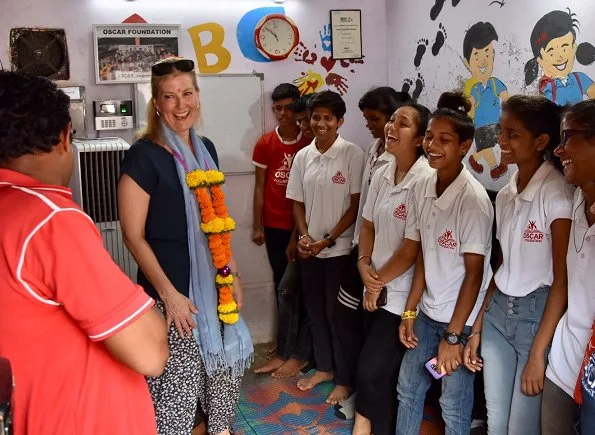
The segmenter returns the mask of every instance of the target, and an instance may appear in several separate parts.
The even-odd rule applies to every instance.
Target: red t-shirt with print
[[[576,387],[575,386],[574,399],[578,404],[582,404],[582,380],[585,368],[589,362],[591,357],[595,351],[595,322],[592,328],[592,335],[587,347],[579,375]]]
[[[70,190],[65,187],[45,185],[25,175],[0,168],[0,320],[0,354],[11,362],[14,380],[14,419],[15,435],[33,434],[38,435],[153,435],[157,434],[154,410],[145,378],[114,359],[102,342],[123,329],[152,307],[154,301],[126,277],[104,249],[101,236],[92,220],[72,201]]]
[[[312,140],[300,134],[295,142],[282,142],[277,129],[262,136],[256,144],[253,154],[253,164],[266,170],[263,216],[263,225],[267,227],[290,230],[294,229],[294,220],[291,200],[286,198],[286,190],[290,171],[295,154],[311,142]]]

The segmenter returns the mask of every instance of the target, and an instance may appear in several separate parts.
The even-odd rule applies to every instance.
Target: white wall
[[[319,32],[329,20],[329,9],[362,9],[364,63],[347,68],[335,67],[334,71],[346,77],[348,88],[344,97],[349,108],[341,135],[365,148],[371,139],[356,104],[361,96],[370,87],[387,84],[388,73],[385,0],[366,0],[365,4],[357,0],[288,0],[283,6],[286,12],[298,25],[302,41],[309,49],[318,53],[318,62],[311,65],[296,61],[294,54],[283,62],[259,63],[248,60],[241,55],[236,38],[236,26],[241,17],[254,8],[277,6],[270,0],[139,0],[135,2],[122,0],[0,0],[0,36],[5,41],[2,47],[7,47],[10,27],[56,27],[65,29],[69,48],[71,80],[59,84],[86,86],[87,106],[87,133],[94,136],[95,132],[91,128],[91,101],[99,99],[118,98],[133,98],[132,85],[95,85],[92,34],[92,24],[119,23],[136,12],[150,23],[181,24],[180,54],[195,59],[195,52],[187,29],[195,25],[208,22],[217,22],[225,28],[225,46],[232,54],[231,64],[225,73],[263,72],[265,79],[266,107],[266,130],[274,128],[274,120],[271,110],[270,93],[276,84],[291,81],[309,69],[326,76],[319,59],[325,54],[320,48]],[[230,210],[239,225],[234,234],[234,252],[244,276],[246,299],[245,316],[256,341],[268,341],[273,337],[274,301],[270,272],[264,247],[256,248],[250,240],[253,176],[232,176],[228,178]],[[0,53],[0,59],[6,68],[9,64],[8,49],[4,48]],[[120,135],[127,141],[132,141],[132,136],[128,131]]]
[[[577,43],[586,42],[595,43],[595,29],[591,24],[595,8],[595,3],[581,0],[545,0],[541,1],[527,0],[503,0],[496,2],[489,0],[458,1],[432,0],[405,1],[387,0],[389,67],[389,84],[399,90],[407,80],[413,81],[412,90],[416,88],[417,79],[424,82],[419,98],[420,102],[433,110],[441,93],[447,90],[461,89],[470,75],[463,63],[463,40],[465,33],[470,26],[480,21],[492,23],[499,37],[495,47],[495,61],[493,77],[499,78],[508,88],[510,94],[534,94],[538,93],[537,80],[529,86],[525,85],[524,65],[533,57],[530,42],[531,31],[539,19],[552,10],[571,10],[580,23],[580,29],[577,33]],[[507,176],[495,183],[484,174],[478,177],[486,187],[497,189],[509,180]],[[444,45],[436,56],[431,52],[439,32],[446,35]],[[582,71],[595,78],[595,65],[585,66],[575,62],[573,71]],[[414,60],[419,47],[428,45],[419,67],[415,67]],[[430,14],[435,4],[443,4],[442,10],[435,20],[431,19]]]

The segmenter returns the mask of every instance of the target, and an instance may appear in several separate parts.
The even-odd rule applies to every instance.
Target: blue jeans
[[[593,353],[590,358],[585,368],[581,382],[582,386],[582,394],[583,402],[580,413],[581,425],[581,434],[595,434],[595,353]]]
[[[434,321],[424,314],[420,312],[414,324],[414,332],[418,339],[417,348],[407,350],[403,359],[399,375],[397,388],[399,404],[396,429],[396,435],[405,435],[418,434],[423,416],[423,412],[425,396],[433,378],[425,367],[425,363],[437,355],[440,342],[449,324]],[[440,400],[443,419],[446,425],[445,435],[461,435],[470,433],[472,408],[473,408],[473,386],[474,374],[462,365],[453,375],[442,377],[442,392]],[[462,335],[469,335],[471,327],[466,326]]]
[[[549,286],[537,289],[523,298],[510,297],[496,289],[486,309],[483,322],[481,351],[484,362],[484,376],[485,392],[488,420],[488,434],[493,435],[538,435],[542,432],[540,424],[542,395],[528,396],[522,393],[521,377],[529,356],[530,351],[543,314],[549,291]],[[548,350],[544,356],[544,368],[547,364]]]

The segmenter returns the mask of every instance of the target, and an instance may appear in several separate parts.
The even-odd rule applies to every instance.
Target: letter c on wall
[[[264,7],[249,11],[239,21],[236,32],[238,45],[244,57],[255,62],[270,62],[270,60],[263,56],[256,47],[254,39],[254,32],[259,21],[264,17],[270,14],[285,14],[285,11],[283,7]]]

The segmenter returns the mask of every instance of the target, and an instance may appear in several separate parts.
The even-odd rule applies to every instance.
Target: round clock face
[[[268,57],[272,59],[281,59],[287,57],[298,43],[298,33],[297,28],[292,25],[286,17],[274,17],[267,19],[261,26],[257,28],[257,47]]]

